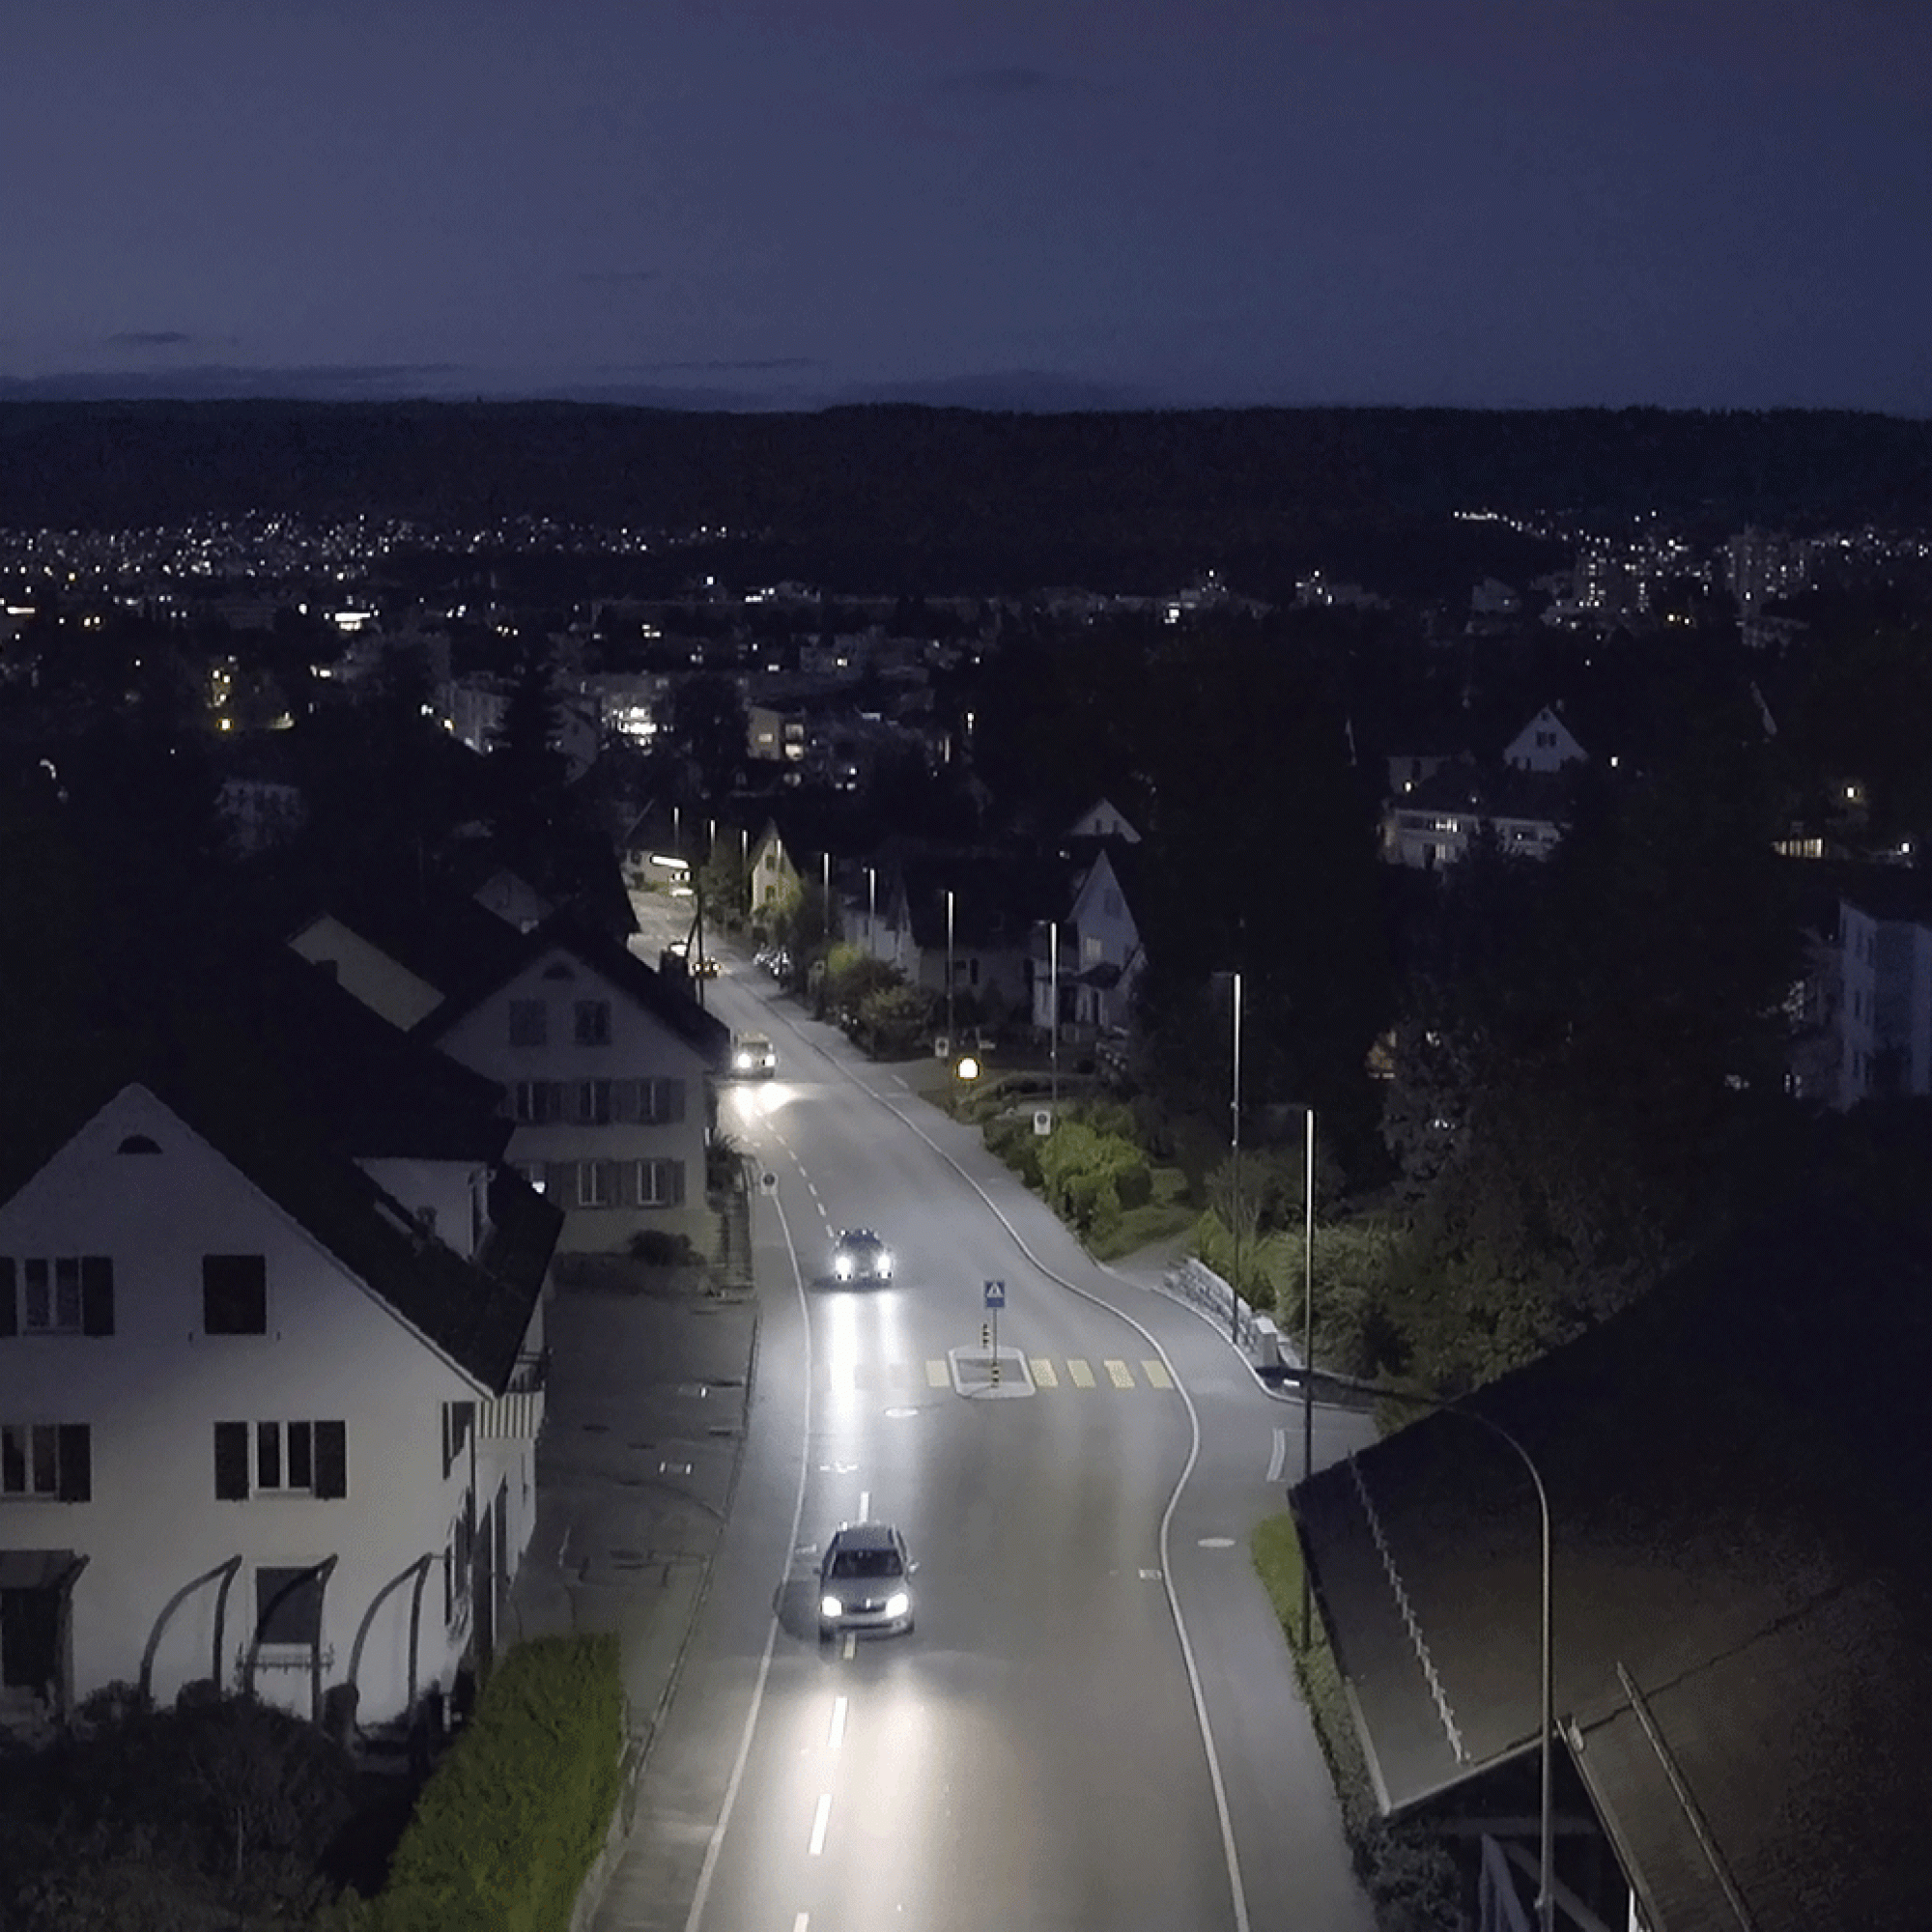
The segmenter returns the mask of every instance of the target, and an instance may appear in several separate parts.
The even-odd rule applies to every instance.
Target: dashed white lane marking
[[[843,1695],[835,1697],[828,1745],[829,1748],[836,1750],[841,1748],[848,1710],[848,1699]]]
[[[809,1923],[810,1921],[808,1913],[801,1911],[795,1917],[793,1928],[793,1932],[808,1932]]]
[[[845,1634],[841,1653],[842,1661],[850,1662],[854,1659],[856,1652],[856,1634],[849,1631]]]
[[[1271,1485],[1281,1478],[1285,1463],[1287,1448],[1287,1431],[1283,1428],[1277,1427],[1272,1430],[1272,1448],[1264,1480]]]
[[[809,1856],[822,1855],[826,1836],[832,1801],[830,1793],[819,1795],[809,1846]]]
[[[869,1520],[869,1491],[862,1491],[860,1495],[859,1512],[859,1518],[861,1521]]]

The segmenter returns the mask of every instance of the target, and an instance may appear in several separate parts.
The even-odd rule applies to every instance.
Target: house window
[[[514,1093],[515,1120],[526,1123],[554,1123],[563,1119],[564,1083],[554,1081],[516,1082]]]
[[[288,1645],[311,1647],[320,1642],[324,1574],[319,1566],[286,1567],[262,1566],[256,1570],[256,1643],[263,1645]]]
[[[684,1082],[669,1078],[645,1078],[636,1082],[636,1118],[640,1124],[673,1124],[685,1118]]]
[[[107,1336],[114,1333],[113,1264],[110,1258],[96,1256],[0,1258],[0,1336],[26,1334]]]
[[[649,1208],[676,1206],[683,1198],[683,1162],[669,1159],[644,1159],[635,1163],[636,1206]]]
[[[576,1206],[586,1208],[599,1208],[616,1207],[615,1188],[616,1162],[592,1160],[576,1162]]]
[[[0,1499],[91,1500],[91,1434],[89,1425],[0,1423]]]
[[[477,1405],[472,1401],[445,1402],[441,1406],[442,1439],[442,1476],[447,1478],[466,1446],[472,1438]]]
[[[578,1082],[576,1091],[577,1104],[575,1119],[579,1124],[609,1125],[613,1119],[612,1102],[612,1082],[607,1078]]]
[[[257,1492],[338,1498],[346,1495],[346,1423],[339,1421],[217,1422],[214,1426],[215,1494],[218,1499],[240,1500]]]
[[[611,1002],[594,1000],[575,1002],[575,1042],[579,1045],[598,1046],[609,1045],[611,1038]]]
[[[202,1258],[204,1331],[211,1335],[265,1335],[267,1330],[265,1256],[257,1255],[210,1255]]]
[[[535,1047],[547,1044],[547,1004],[540,1000],[513,1000],[509,1003],[509,1042],[511,1046]]]

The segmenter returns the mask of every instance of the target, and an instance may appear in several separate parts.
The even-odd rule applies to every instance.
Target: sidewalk
[[[743,1439],[757,1331],[755,1297],[744,1289],[720,1292],[668,1282],[663,1272],[618,1262],[598,1270],[599,1285],[560,1287],[548,1311],[547,1334],[552,1365],[545,1432],[537,1455],[537,1518],[532,1539],[513,1583],[505,1622],[511,1640],[589,1632],[619,1634],[634,1765],[648,1748],[668,1703],[733,1494]]]

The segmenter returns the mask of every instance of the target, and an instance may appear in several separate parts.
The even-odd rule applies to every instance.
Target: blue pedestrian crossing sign
[[[984,1283],[984,1307],[989,1310],[997,1310],[1005,1307],[1007,1298],[1006,1284],[1004,1280],[986,1279]]]

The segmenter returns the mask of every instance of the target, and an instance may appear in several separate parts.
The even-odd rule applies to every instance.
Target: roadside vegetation
[[[1352,1721],[1341,1675],[1319,1616],[1311,1617],[1311,1640],[1305,1648],[1299,1641],[1302,1577],[1301,1553],[1292,1518],[1284,1514],[1263,1520],[1251,1538],[1251,1557],[1269,1598],[1293,1662],[1296,1681],[1331,1774],[1351,1856],[1381,1932],[1461,1932],[1465,1925],[1461,1874],[1446,1849],[1424,1826],[1384,1819],[1378,1812],[1368,1766]]]

